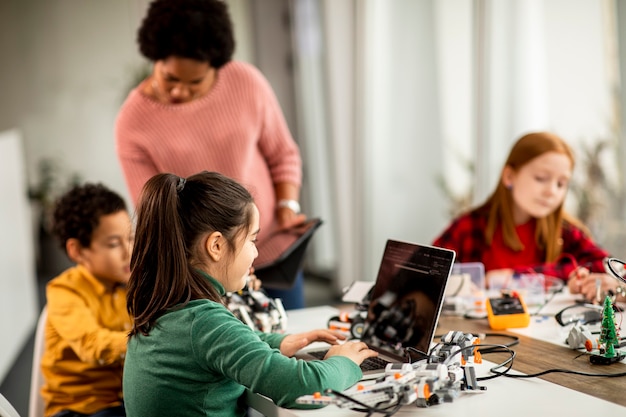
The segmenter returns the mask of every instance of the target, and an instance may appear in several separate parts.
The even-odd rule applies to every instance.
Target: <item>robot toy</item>
[[[287,329],[287,315],[284,309],[282,302],[279,298],[272,299],[265,294],[262,290],[253,290],[246,289],[227,294],[227,305],[229,309],[238,318],[252,329],[267,333],[271,332],[282,333]]]
[[[473,335],[453,331],[443,336],[430,358],[412,364],[406,363],[392,363],[387,365],[384,376],[371,385],[359,384],[340,393],[330,391],[299,397],[296,402],[302,404],[325,405],[333,404],[340,408],[351,408],[363,411],[376,412],[414,403],[418,407],[426,407],[452,401],[458,397],[462,391],[482,391],[486,388],[478,386],[473,365],[481,360],[477,348],[477,339]],[[452,361],[458,355],[462,356],[463,365],[458,361]]]

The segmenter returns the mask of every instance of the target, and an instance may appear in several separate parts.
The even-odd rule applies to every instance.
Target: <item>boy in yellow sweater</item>
[[[46,417],[114,417],[125,416],[122,394],[122,374],[128,334],[131,323],[126,307],[126,284],[130,276],[130,260],[133,238],[131,222],[124,200],[117,194],[100,184],[87,184],[73,188],[58,200],[53,215],[54,233],[70,259],[77,264],[49,282],[46,290],[48,315],[45,330],[45,349],[41,363],[45,383],[42,389]]]

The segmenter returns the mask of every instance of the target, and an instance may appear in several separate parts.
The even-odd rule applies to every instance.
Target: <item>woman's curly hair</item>
[[[71,238],[77,238],[82,247],[90,247],[93,231],[98,227],[101,217],[107,215],[127,210],[125,202],[118,194],[110,190],[101,184],[87,184],[75,186],[56,201],[53,216],[53,232],[56,237],[61,248],[65,250],[66,241]]]
[[[163,60],[171,56],[187,58],[210,63],[211,67],[218,69],[230,61],[234,52],[235,44],[231,19],[226,4],[220,0],[155,0],[151,4],[138,32],[138,42],[141,54],[151,61]]]

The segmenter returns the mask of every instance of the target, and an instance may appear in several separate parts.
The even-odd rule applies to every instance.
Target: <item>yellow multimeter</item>
[[[488,320],[491,328],[495,330],[503,330],[509,328],[518,328],[527,327],[530,322],[530,317],[523,299],[519,294],[515,293],[503,292],[502,296],[497,298],[488,298],[486,303]]]

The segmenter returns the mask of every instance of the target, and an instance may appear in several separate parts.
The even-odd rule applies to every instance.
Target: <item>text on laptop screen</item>
[[[372,346],[393,351],[400,356],[405,352],[404,348],[411,347],[419,351],[427,353],[434,334],[441,308],[448,278],[454,261],[455,253],[447,249],[389,240],[385,249],[375,286],[372,291],[366,324],[362,340]],[[415,358],[423,358],[418,354],[411,354]]]

